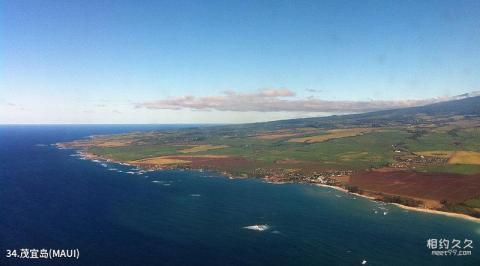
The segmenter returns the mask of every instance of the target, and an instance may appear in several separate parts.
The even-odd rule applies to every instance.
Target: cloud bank
[[[261,90],[251,93],[237,92],[232,90],[226,91],[219,95],[197,97],[190,95],[169,98],[146,102],[136,103],[134,107],[141,108],[175,110],[186,109],[210,111],[210,110],[225,111],[247,112],[251,111],[264,112],[316,112],[339,113],[355,113],[409,107],[423,105],[452,99],[452,97],[443,97],[427,99],[397,100],[399,101],[391,100],[347,101],[339,101],[323,100],[312,97],[304,98],[296,98],[294,92],[285,88],[267,89]]]

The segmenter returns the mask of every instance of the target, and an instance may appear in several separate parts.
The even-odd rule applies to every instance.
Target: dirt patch
[[[182,153],[194,153],[206,151],[212,150],[219,149],[227,148],[229,146],[225,145],[213,145],[207,144],[205,145],[198,145],[185,149],[179,151]]]
[[[349,152],[341,156],[340,157],[341,160],[346,161],[358,160],[359,159],[365,158],[370,154],[367,152]],[[379,158],[374,158],[377,159]]]
[[[330,177],[330,178],[342,183],[346,184],[350,182],[350,176],[346,175],[337,175],[335,176],[336,175]]]
[[[278,160],[274,162],[277,164],[298,164],[304,162],[302,161],[291,159],[285,159],[283,160]]]
[[[471,175],[467,175],[443,173],[423,173],[411,171],[365,171],[351,175],[349,184],[367,190],[408,197],[438,201],[447,200],[451,202],[462,202],[466,200],[480,195],[480,174]]]
[[[186,160],[190,161],[190,167],[197,169],[214,169],[231,172],[236,172],[236,170],[244,170],[249,169],[253,166],[253,162],[243,157],[236,156],[214,155],[205,155],[203,156],[170,156],[169,158],[181,160]]]
[[[264,140],[271,140],[284,138],[291,137],[299,135],[295,133],[286,133],[284,134],[270,134],[260,135],[256,137],[256,138]]]
[[[144,159],[134,161],[130,161],[129,163],[137,165],[163,165],[182,164],[188,164],[191,162],[188,160],[174,158],[167,156],[162,156],[160,157],[155,157]]]
[[[350,137],[372,132],[375,129],[369,128],[352,128],[348,129],[336,129],[327,131],[327,133],[322,135],[318,135],[307,137],[294,138],[287,141],[289,142],[302,143],[306,142],[307,143],[321,142],[333,139],[339,138]]]
[[[264,140],[272,140],[286,138],[296,137],[303,136],[309,133],[314,133],[320,131],[316,128],[304,127],[305,128],[287,129],[283,129],[271,131],[265,131],[253,136],[253,137]]]
[[[421,152],[415,152],[416,155],[424,156],[435,157],[446,158],[450,158],[454,152],[455,151],[423,151]]]
[[[455,151],[447,163],[452,164],[469,164],[480,165],[480,154],[479,152],[467,151],[457,151],[456,153]]]
[[[105,142],[94,141],[94,144],[93,142],[92,146],[107,147],[122,147],[130,145],[133,142],[129,140],[128,141],[124,140],[126,141],[103,141]]]
[[[104,147],[102,148],[121,147],[122,147],[130,145],[134,142],[133,141],[128,139],[122,140],[110,140],[99,138],[92,138],[94,139],[83,140],[79,140],[65,143],[61,143],[57,144],[61,147],[76,148]]]
[[[194,156],[182,155],[174,155],[170,156],[164,156],[148,158],[140,160],[131,161],[127,163],[139,166],[152,167],[162,166],[169,167],[176,166],[183,167],[187,167],[195,169],[209,169],[229,172],[236,172],[236,170],[240,170],[253,169],[254,164],[253,162],[242,157],[235,156],[237,157],[222,155],[198,155]]]

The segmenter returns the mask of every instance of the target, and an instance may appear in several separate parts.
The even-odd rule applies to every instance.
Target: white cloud
[[[161,109],[174,110],[187,109],[208,111],[209,110],[225,111],[248,112],[252,111],[259,112],[312,112],[335,113],[354,113],[408,107],[423,105],[450,99],[450,97],[443,97],[427,99],[397,100],[380,100],[358,101],[335,101],[318,99],[314,97],[302,98],[296,98],[294,92],[284,88],[278,89],[266,89],[251,93],[236,92],[232,90],[226,91],[219,95],[206,96],[198,97],[189,95],[173,97],[152,101],[136,103],[136,108]]]

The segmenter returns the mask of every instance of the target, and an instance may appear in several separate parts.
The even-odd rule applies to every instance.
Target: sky
[[[449,99],[457,95],[480,90],[480,1],[340,1],[176,1],[4,1],[0,2],[0,124],[97,123],[238,123],[362,112],[419,105]]]

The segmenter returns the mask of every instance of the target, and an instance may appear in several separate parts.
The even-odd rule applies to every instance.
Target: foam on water
[[[49,145],[44,144],[37,144],[34,146],[41,147],[45,147]]]
[[[245,229],[246,229],[257,231],[265,231],[269,229],[270,227],[269,225],[265,224],[263,224],[258,225],[254,225],[242,227]]]

